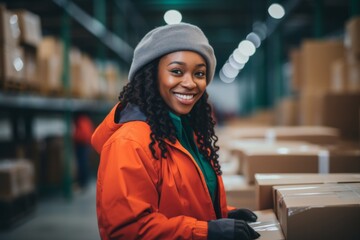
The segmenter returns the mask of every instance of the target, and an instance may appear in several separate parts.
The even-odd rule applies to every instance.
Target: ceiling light
[[[238,75],[239,71],[239,70],[234,68],[230,63],[226,63],[222,68],[222,70],[225,76],[229,78],[234,78]]]
[[[257,49],[261,44],[261,40],[260,38],[256,33],[253,32],[249,33],[246,37],[246,39],[252,42]]]
[[[234,68],[240,70],[246,65],[244,64],[238,63],[234,58],[233,53],[229,58],[229,64]]]
[[[170,25],[171,24],[176,24],[181,22],[182,18],[182,16],[180,12],[176,10],[168,10],[164,15],[164,19],[166,23]]]
[[[269,9],[268,7],[268,12],[270,15],[272,17],[276,19],[280,19],[285,15],[285,11],[283,7],[282,6],[282,5],[274,3],[275,4],[270,5]]]
[[[256,49],[254,44],[250,41],[248,40],[244,40],[239,43],[238,47],[241,53],[246,56],[251,56],[255,53]]]
[[[222,82],[223,81],[225,83],[231,83],[236,79],[234,78],[229,78],[225,76],[222,69],[221,69],[219,73],[219,76]]]
[[[239,49],[240,48],[238,48],[234,50],[233,54],[234,60],[240,64],[244,64],[249,60],[249,56],[246,56],[241,53]]]
[[[260,38],[262,40],[264,40],[266,38],[267,32],[267,28],[265,24],[261,22],[255,22],[253,25],[253,32],[257,34]]]

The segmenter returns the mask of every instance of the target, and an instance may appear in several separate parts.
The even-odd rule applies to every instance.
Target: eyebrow
[[[172,61],[174,62],[170,62],[167,66],[169,66],[173,64],[186,65],[184,62],[176,61]],[[206,67],[206,64],[205,63],[201,63],[196,65],[198,67],[204,67],[202,66]]]

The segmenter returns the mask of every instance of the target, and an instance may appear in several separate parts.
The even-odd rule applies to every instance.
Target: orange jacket
[[[208,227],[207,221],[217,219],[213,205],[203,174],[190,154],[178,141],[174,144],[168,142],[169,153],[167,158],[158,160],[154,159],[149,148],[150,138],[150,127],[145,121],[133,120],[121,124],[113,123],[116,109],[116,105],[110,113],[98,127],[92,137],[92,143],[95,149],[102,154],[98,171],[96,203],[99,229],[102,240],[103,239],[206,239]],[[222,217],[227,217],[226,199],[223,182],[219,175],[218,184],[219,205]]]

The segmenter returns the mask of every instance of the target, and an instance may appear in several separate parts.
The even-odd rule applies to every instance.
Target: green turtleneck
[[[193,157],[200,168],[203,174],[209,191],[214,204],[216,195],[217,185],[217,178],[215,173],[209,161],[206,160],[204,156],[200,153],[198,148],[194,141],[193,131],[186,118],[187,117],[180,117],[171,112],[169,112],[173,123],[176,129],[177,138],[182,145]]]

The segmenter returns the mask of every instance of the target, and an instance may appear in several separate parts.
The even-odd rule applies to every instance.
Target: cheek
[[[197,84],[197,85],[200,91],[203,92],[205,91],[207,86],[206,81],[202,81]]]
[[[162,75],[158,77],[159,81],[159,88],[162,89],[167,90],[175,86],[176,84],[176,79],[170,75]]]

